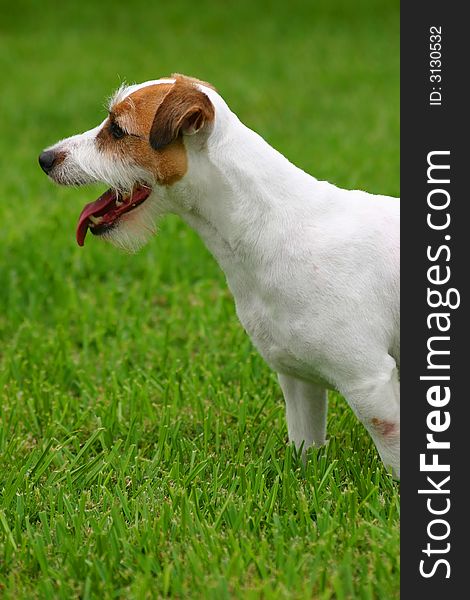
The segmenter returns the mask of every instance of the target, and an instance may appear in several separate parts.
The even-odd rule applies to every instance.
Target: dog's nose
[[[54,165],[56,161],[56,153],[51,150],[46,150],[41,153],[38,160],[41,167],[46,174],[50,172]]]

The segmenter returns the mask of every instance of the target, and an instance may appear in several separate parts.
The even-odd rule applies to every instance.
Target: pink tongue
[[[100,216],[107,212],[108,207],[114,202],[116,197],[113,190],[109,189],[95,201],[87,204],[83,209],[80,215],[76,231],[76,239],[79,246],[83,246],[86,235],[90,224],[89,217],[92,216]]]

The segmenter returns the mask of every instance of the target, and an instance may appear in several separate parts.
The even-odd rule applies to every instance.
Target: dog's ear
[[[208,96],[191,83],[177,80],[158,107],[154,118],[149,137],[150,145],[157,150],[163,148],[175,140],[180,134],[191,135],[197,133],[206,123],[213,121],[215,113],[213,105]]]

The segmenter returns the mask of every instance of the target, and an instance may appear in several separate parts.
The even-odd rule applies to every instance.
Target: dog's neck
[[[322,211],[326,200],[328,183],[318,181],[292,164],[257,134],[242,124],[234,114],[225,106],[223,111],[218,110],[219,117],[203,150],[199,139],[186,139],[189,167],[186,177],[169,191],[173,208],[191,227],[197,231],[228,276],[233,269],[239,269],[240,264],[253,262],[258,265],[270,261],[272,256],[279,252],[279,247],[298,232],[299,223],[309,222],[315,215],[315,211]]]

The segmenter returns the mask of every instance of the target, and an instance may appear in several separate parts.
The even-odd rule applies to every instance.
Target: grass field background
[[[180,72],[213,82],[240,118],[304,170],[342,186],[399,195],[398,3],[378,0],[190,2],[33,2],[0,0],[0,71],[2,75],[0,157],[0,598],[194,598],[391,599],[399,597],[399,488],[384,471],[370,440],[343,400],[331,394],[327,447],[311,453],[306,469],[297,461],[287,441],[283,402],[276,378],[255,351],[238,322],[222,273],[195,234],[174,217],[162,221],[159,235],[138,256],[129,257],[91,237],[82,250],[74,241],[75,224],[82,206],[96,197],[104,188],[68,189],[55,187],[37,167],[39,150],[63,137],[88,129],[104,119],[104,99],[124,80],[132,83]]]

